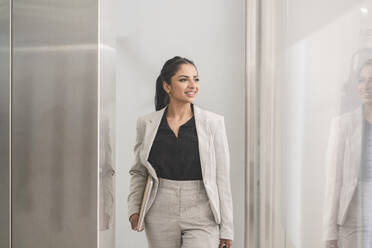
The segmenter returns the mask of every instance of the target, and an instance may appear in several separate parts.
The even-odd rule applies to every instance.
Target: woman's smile
[[[186,94],[186,95],[190,97],[194,97],[196,95],[196,91],[189,91],[184,93]]]

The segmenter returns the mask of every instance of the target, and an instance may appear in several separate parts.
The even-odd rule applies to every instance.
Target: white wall
[[[165,0],[157,1],[140,1],[116,0],[117,62],[117,86],[116,161],[116,247],[147,247],[145,232],[137,233],[131,230],[127,215],[127,209],[126,198],[128,193],[129,181],[128,171],[133,161],[133,147],[135,139],[135,123],[137,116],[154,111],[155,81],[164,62],[168,59],[177,55],[189,58],[194,61],[198,68],[200,79],[200,93],[195,103],[206,109],[216,112],[225,116],[231,155],[231,176],[234,206],[234,214],[235,234],[234,247],[243,247],[244,219],[244,121],[245,117],[244,102],[244,66],[245,44],[244,0],[230,1],[198,1],[194,0],[186,1]]]

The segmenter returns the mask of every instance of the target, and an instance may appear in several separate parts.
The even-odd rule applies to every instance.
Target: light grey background
[[[117,66],[116,113],[117,117],[116,128],[116,235],[116,247],[147,247],[145,232],[138,233],[131,230],[127,215],[127,208],[126,199],[128,194],[129,180],[129,175],[128,171],[134,159],[133,149],[136,132],[135,123],[138,116],[154,111],[155,81],[165,61],[170,58],[177,55],[186,57],[194,61],[198,68],[200,79],[200,91],[195,103],[204,108],[225,116],[226,125],[231,155],[231,176],[234,207],[234,214],[235,234],[234,247],[243,247],[244,219],[244,158],[245,146],[244,142],[245,98],[244,72],[245,68],[245,0],[229,1],[197,1],[193,0],[187,1],[162,0],[158,1],[123,1],[116,0],[115,22],[117,35]]]

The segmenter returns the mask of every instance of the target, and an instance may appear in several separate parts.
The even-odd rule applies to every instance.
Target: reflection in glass
[[[333,118],[327,153],[327,157],[326,200],[324,212],[324,220],[326,247],[365,248],[372,247],[372,132],[372,57],[361,63],[357,68],[357,75],[354,81],[354,85],[363,104],[354,110]]]

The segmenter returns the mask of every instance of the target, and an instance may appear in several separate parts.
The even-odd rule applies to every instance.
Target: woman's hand
[[[131,226],[132,230],[137,230],[137,226],[139,217],[139,214],[137,213],[133,214],[130,217]],[[144,230],[144,222],[141,227],[140,231]]]
[[[223,248],[227,247],[225,248],[230,248],[232,245],[232,240],[226,239],[220,239],[220,243],[219,248]]]

